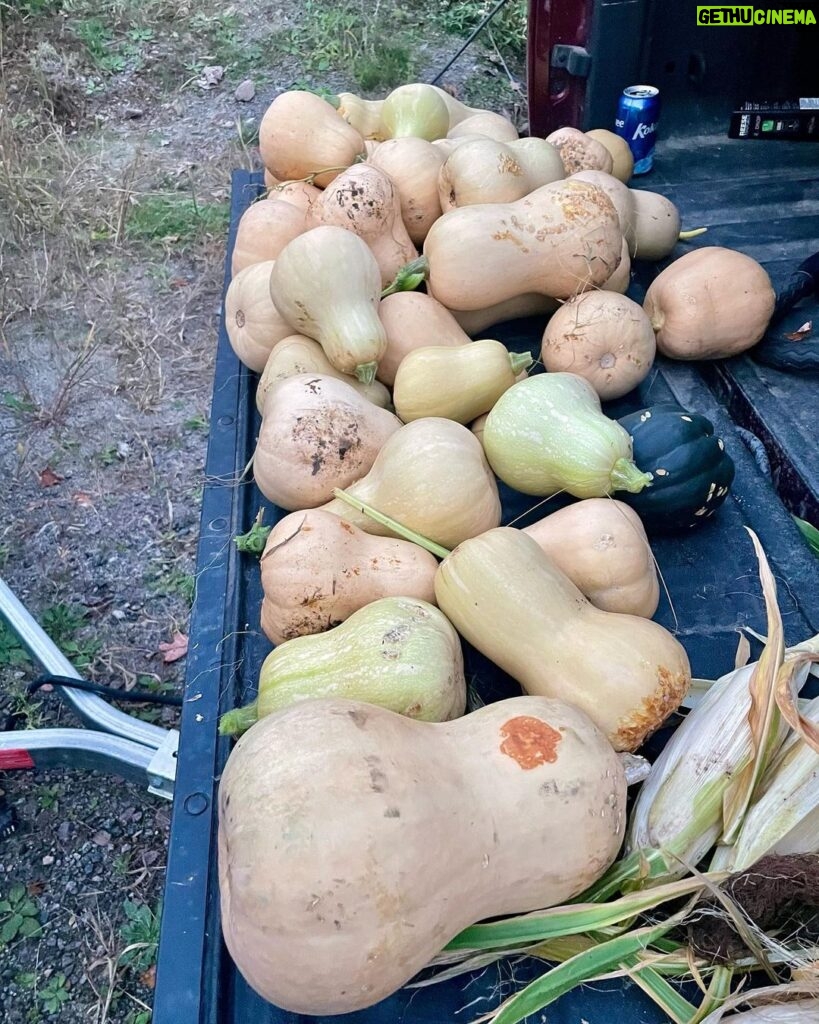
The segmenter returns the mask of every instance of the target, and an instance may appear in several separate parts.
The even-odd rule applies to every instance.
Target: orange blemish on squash
[[[558,756],[557,747],[562,738],[560,732],[541,720],[531,716],[518,716],[509,720],[501,726],[500,731],[503,741],[499,748],[502,753],[516,761],[522,769],[529,770],[545,763],[554,763]]]

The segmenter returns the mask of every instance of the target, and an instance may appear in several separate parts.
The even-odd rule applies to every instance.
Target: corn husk
[[[756,535],[749,531],[756,551],[768,622],[768,640],[759,661],[740,667],[713,683],[671,738],[646,779],[632,811],[626,841],[626,856],[650,849],[662,851],[669,876],[680,877],[700,861],[717,841],[730,845],[736,840],[747,811],[771,762],[788,734],[789,723],[809,730],[799,712],[797,696],[811,668],[804,654],[796,654],[786,662],[782,621],[777,604],[775,580]],[[808,642],[819,651],[819,636]]]
[[[815,983],[809,984],[793,984],[773,986],[737,995],[729,999],[720,1007],[702,1019],[701,1024],[815,1024],[819,1019],[819,999]],[[751,1008],[737,1013],[731,1011],[747,1003]]]
[[[718,846],[711,863],[713,869],[739,871],[746,869],[767,854],[783,855],[819,852],[819,753],[797,733],[793,733],[786,741],[770,765],[762,781],[759,794],[749,808],[734,844]],[[808,703],[802,715],[807,721],[819,724],[819,697]]]

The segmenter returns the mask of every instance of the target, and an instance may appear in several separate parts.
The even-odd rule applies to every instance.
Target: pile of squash
[[[626,144],[611,132],[562,129],[545,139],[523,138],[501,114],[468,108],[435,86],[407,85],[377,103],[342,93],[334,104],[301,90],[283,93],[270,105],[259,130],[268,193],[241,217],[224,313],[230,340],[241,362],[260,375],[256,398],[262,418],[253,464],[255,481],[265,497],[288,513],[269,533],[261,559],[263,631],[276,646],[262,666],[258,700],[223,717],[223,732],[241,734],[221,779],[219,859],[223,930],[229,951],[248,982],[269,1001],[301,1014],[342,1014],[373,1004],[401,987],[463,927],[480,919],[567,902],[596,880],[618,854],[625,825],[626,778],[618,752],[634,751],[680,705],[691,679],[681,643],[655,621],[659,583],[646,529],[694,527],[712,515],[728,494],[734,467],[707,419],[675,407],[647,408],[619,422],[605,415],[600,402],[624,396],[647,377],[658,351],[682,359],[730,356],[760,339],[773,309],[774,292],[763,269],[743,254],[712,247],[693,250],[658,274],[642,307],[625,296],[631,259],[666,258],[680,237],[680,215],[667,198],[627,187],[632,161]],[[462,637],[518,682],[526,695],[467,712]],[[524,529],[502,527],[498,482],[541,499],[562,491],[580,500]],[[541,360],[548,373],[532,373],[532,353],[512,353],[486,333],[495,323],[532,314],[551,314],[542,338]]]

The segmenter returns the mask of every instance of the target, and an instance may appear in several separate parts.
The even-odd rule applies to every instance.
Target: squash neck
[[[611,490],[616,491],[621,490],[634,494],[638,493],[651,484],[653,478],[652,474],[642,472],[633,461],[622,457],[615,462],[610,474]]]

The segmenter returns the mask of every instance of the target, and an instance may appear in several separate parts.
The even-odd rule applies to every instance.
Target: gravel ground
[[[335,47],[338,38],[362,38],[369,7],[336,28],[332,6],[237,2],[231,8],[166,0],[120,1],[103,10],[87,0],[21,0],[14,10],[0,6],[0,164],[0,573],[84,675],[119,687],[181,693],[185,660],[164,661],[161,645],[186,632],[192,598],[212,369],[221,293],[230,169],[258,164],[253,132],[274,94],[293,85],[363,92],[350,71],[362,62]],[[39,773],[3,772],[0,787],[17,820],[17,831],[0,841],[0,1016],[5,1024],[42,1022],[148,1024],[171,805],[120,778],[72,768]],[[52,692],[26,698],[25,687],[38,673],[9,633],[0,629],[0,721],[21,728],[77,725]],[[412,42],[415,78],[426,81],[458,47],[458,37],[441,32],[432,17],[458,17],[481,6],[473,3],[383,8]],[[520,98],[495,50],[470,49],[446,79],[468,102],[481,102],[521,118]],[[174,727],[177,711],[144,704],[129,711],[157,724]],[[203,69],[219,65],[225,76],[208,88]]]

